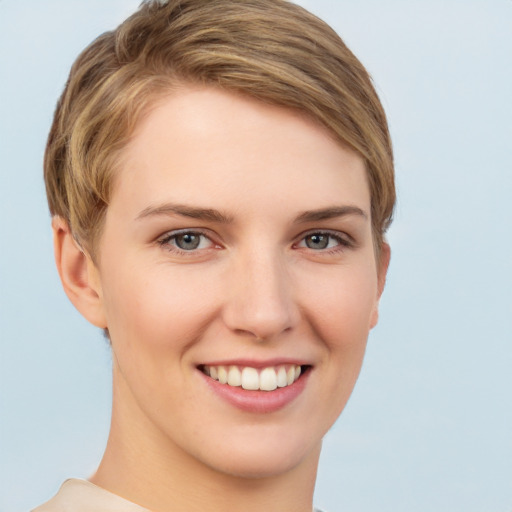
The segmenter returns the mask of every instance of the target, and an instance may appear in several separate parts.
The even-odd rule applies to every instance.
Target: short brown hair
[[[272,104],[299,111],[326,127],[339,142],[359,154],[365,161],[371,197],[372,225],[376,249],[380,249],[384,234],[391,221],[395,198],[392,148],[384,111],[366,70],[334,31],[325,23],[302,8],[286,0],[173,0],[166,2],[148,0],[115,30],[101,35],[84,50],[73,65],[68,81],[57,106],[46,149],[44,165],[46,189],[51,213],[65,218],[81,246],[93,255],[109,201],[118,156],[129,140],[138,121],[159,95],[168,94],[178,84],[201,84],[239,93]]]

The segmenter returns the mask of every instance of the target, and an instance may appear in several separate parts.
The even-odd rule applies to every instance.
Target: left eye
[[[180,232],[182,233],[173,234],[163,239],[160,243],[163,245],[168,245],[176,247],[178,249],[185,251],[191,251],[210,248],[213,244],[213,243],[208,237],[201,233],[197,232]]]
[[[310,249],[317,250],[323,250],[333,248],[343,244],[343,240],[339,237],[328,233],[313,233],[306,236],[302,239],[298,245],[298,247],[306,247]]]

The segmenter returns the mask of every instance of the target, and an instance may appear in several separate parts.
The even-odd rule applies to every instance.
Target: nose
[[[228,299],[224,305],[223,312],[224,321],[230,330],[242,335],[249,336],[256,340],[268,340],[294,328],[299,320],[299,309],[294,296],[291,277],[284,261],[278,255],[263,251],[249,253],[244,257],[239,258],[233,265],[228,285],[229,289],[227,295]]]

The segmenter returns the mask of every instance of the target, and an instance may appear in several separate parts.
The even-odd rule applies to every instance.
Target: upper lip
[[[259,368],[275,367],[285,365],[311,366],[311,363],[305,359],[300,359],[289,357],[277,357],[279,358],[274,358],[262,360],[246,359],[227,359],[207,361],[200,364],[197,366],[231,366]]]

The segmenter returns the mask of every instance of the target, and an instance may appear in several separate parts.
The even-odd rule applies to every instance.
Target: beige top
[[[150,512],[150,511],[123,498],[93,484],[89,481],[78,479],[69,479],[64,482],[56,495],[46,503],[36,508],[31,512]]]
[[[79,479],[68,479],[62,485],[59,491],[51,500],[33,510],[32,512],[150,512],[149,510],[131,502],[102,488],[95,485],[88,481]],[[312,512],[322,512],[315,508]]]

